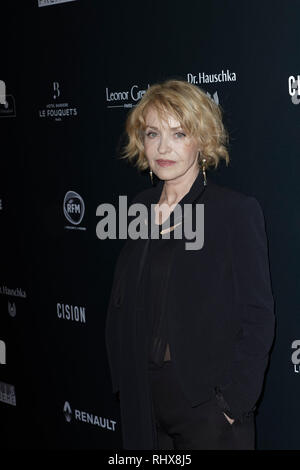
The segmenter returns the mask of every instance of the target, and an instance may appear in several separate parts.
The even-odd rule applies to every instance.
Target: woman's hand
[[[231,425],[234,423],[234,419],[229,418],[223,411],[223,413],[224,415]]]

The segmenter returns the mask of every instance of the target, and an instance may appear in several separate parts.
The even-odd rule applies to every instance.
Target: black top
[[[154,225],[151,226],[151,220],[148,229],[148,238],[147,247],[140,289],[140,295],[142,299],[148,327],[148,368],[153,369],[162,367],[165,360],[169,361],[172,360],[169,344],[168,328],[166,310],[167,310],[166,299],[170,260],[172,247],[172,243],[175,231],[171,229],[182,223],[182,217],[173,210],[167,218],[162,224],[155,224],[155,211],[154,204],[151,208],[151,217],[154,221]],[[189,192],[182,198],[179,203],[183,208],[183,204],[193,198],[193,191],[200,191],[197,188],[197,182],[199,185],[200,171],[198,176]],[[160,231],[167,231],[168,233],[161,234]]]
[[[147,320],[149,323],[149,330],[151,334],[148,339],[149,340],[148,355],[148,361],[151,368],[157,366],[162,366],[166,351],[168,340],[167,320],[165,304],[166,282],[167,274],[167,266],[168,256],[167,256],[169,240],[161,239],[150,239],[146,263],[147,268],[145,304],[147,315]]]
[[[149,335],[147,339],[148,343],[148,364],[149,368],[160,368],[163,364],[164,360],[171,360],[168,339],[168,329],[166,311],[166,298],[170,252],[173,235],[173,231],[169,231],[169,238],[159,233],[166,225],[166,220],[164,223],[156,226],[159,238],[153,238],[149,237],[147,252],[144,265],[145,266],[143,275],[141,288],[144,293],[144,310],[147,319]],[[169,224],[172,228],[172,217]]]

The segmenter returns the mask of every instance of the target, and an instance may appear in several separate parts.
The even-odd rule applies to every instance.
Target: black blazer
[[[240,420],[254,410],[261,392],[270,349],[273,341],[275,320],[269,268],[267,240],[262,209],[256,198],[217,184],[208,179],[205,187],[200,171],[189,192],[179,203],[182,207],[186,203],[204,203],[204,246],[199,250],[185,250],[185,243],[191,241],[186,239],[171,239],[170,271],[167,292],[167,314],[169,329],[171,359],[186,396],[192,407],[209,400],[213,389],[221,407],[233,419]],[[127,239],[120,253],[116,267],[108,309],[105,336],[114,394],[120,391],[124,447],[130,448],[153,448],[153,423],[144,410],[150,403],[147,388],[147,355],[144,338],[147,333],[141,309],[138,303],[139,283],[147,241]],[[158,203],[164,182],[159,180],[158,185],[140,192],[131,203],[141,202],[151,209],[150,205]]]

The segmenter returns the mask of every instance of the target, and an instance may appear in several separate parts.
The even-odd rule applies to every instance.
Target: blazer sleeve
[[[125,279],[127,259],[127,254],[126,250],[128,239],[124,244],[117,258],[114,270],[113,279],[106,316],[105,329],[105,342],[108,361],[110,370],[112,387],[112,391],[115,395],[117,401],[119,397],[118,393],[120,389],[120,364],[121,346],[122,324],[122,315],[123,311],[122,307],[125,291]]]
[[[105,342],[108,361],[111,377],[112,391],[117,401],[120,401],[120,365],[121,343],[122,308],[121,308],[124,296],[124,281],[127,259],[126,250],[128,239],[124,244],[117,258],[114,270],[113,279],[106,316],[105,331]],[[130,204],[136,203],[140,193],[134,197]],[[128,216],[128,221],[131,221],[131,216]]]
[[[273,341],[275,325],[274,306],[269,268],[268,249],[263,212],[259,203],[254,197],[248,196],[234,213],[234,218],[230,221],[229,234],[234,284],[235,304],[240,320],[242,334],[236,339],[234,357],[231,367],[230,379],[226,385],[220,387],[219,398],[231,418],[242,421],[247,414],[254,410],[262,389],[265,371],[268,363],[270,349]]]
[[[111,377],[112,389],[113,394],[117,394],[119,387],[119,381],[120,343],[120,333],[121,335],[120,326],[121,326],[120,309],[118,305],[118,292],[120,283],[119,260],[118,258],[115,268],[113,280],[106,317],[105,332],[105,340],[107,355]]]

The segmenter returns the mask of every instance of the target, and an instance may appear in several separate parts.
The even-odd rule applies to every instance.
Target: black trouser
[[[211,400],[192,408],[184,394],[174,372],[172,361],[166,361],[162,368],[153,369],[149,368],[151,393],[158,437],[158,447],[162,450],[177,449],[200,450],[225,450],[255,449],[255,420],[253,412],[243,423],[236,421],[231,425],[219,407],[213,389]]]

